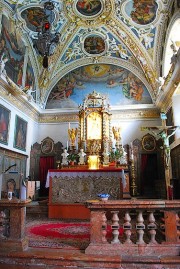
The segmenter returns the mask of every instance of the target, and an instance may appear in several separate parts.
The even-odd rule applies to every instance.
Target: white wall
[[[161,121],[160,119],[152,120],[147,120],[146,121],[142,120],[131,120],[121,121],[115,120],[117,121],[112,121],[111,124],[113,126],[121,127],[123,144],[129,144],[136,138],[140,139],[149,131],[141,131],[141,127],[159,126],[161,125]],[[39,126],[39,130],[38,143],[41,143],[42,140],[48,136],[53,139],[56,144],[58,141],[62,142],[63,146],[65,147],[67,146],[68,136],[68,131],[69,123],[67,122],[65,123],[57,123],[59,124],[53,123],[46,124],[44,123],[40,123]],[[70,122],[70,128],[78,128],[78,122],[74,123]]]
[[[25,114],[21,111],[11,105],[6,101],[4,99],[0,98],[0,104],[2,105],[11,111],[10,122],[9,126],[9,130],[8,145],[2,144],[0,142],[0,146],[7,149],[26,155],[29,157],[30,153],[31,145],[37,141],[38,137],[38,124]],[[13,147],[15,131],[15,122],[16,114],[27,122],[27,133],[26,146],[26,150],[24,151],[18,149]],[[29,175],[29,168],[30,158],[28,158],[27,161],[27,175],[25,176]]]

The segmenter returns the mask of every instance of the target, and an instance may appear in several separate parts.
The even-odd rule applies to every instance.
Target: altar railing
[[[179,216],[180,212],[180,200],[175,200],[171,201],[167,200],[144,200],[130,199],[132,200],[102,201],[87,201],[86,205],[90,210],[91,214],[90,221],[91,222],[90,229],[90,243],[85,252],[88,254],[113,255],[172,255],[180,255],[180,220]]]

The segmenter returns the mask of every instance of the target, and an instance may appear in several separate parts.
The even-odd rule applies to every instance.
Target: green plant
[[[68,158],[69,161],[76,161],[78,156],[78,155],[74,153],[70,153],[67,158]]]
[[[110,160],[110,162],[113,162],[119,160],[119,157],[120,159],[123,155],[123,151],[119,149],[114,150],[116,151],[111,151],[109,156]]]

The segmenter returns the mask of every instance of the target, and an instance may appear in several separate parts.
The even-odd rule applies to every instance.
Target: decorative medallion
[[[156,15],[158,7],[158,5],[155,0],[136,0],[130,1],[132,0],[128,0],[124,2],[122,6],[122,13],[127,17],[131,18],[132,22],[139,25],[146,25],[151,23],[156,19]]]
[[[105,51],[106,47],[106,45],[104,39],[100,36],[94,35],[90,35],[86,37],[84,41],[84,48],[85,52],[87,52],[89,54],[101,54]]]
[[[42,21],[45,21],[48,17],[48,21],[51,23],[53,22],[55,18],[55,15],[52,11],[51,14],[51,18],[48,13],[47,15],[43,8],[37,7],[30,7],[32,8],[25,9],[21,14],[22,17],[26,22],[27,27],[32,31],[36,32],[38,29],[38,28],[42,26]]]
[[[78,0],[76,4],[76,8],[77,10],[81,15],[90,17],[93,16],[100,14],[100,13],[102,9],[102,2],[99,0],[89,1],[91,0]]]
[[[41,142],[41,150],[43,154],[49,154],[53,152],[54,148],[54,142],[51,138],[47,137]]]
[[[145,135],[142,139],[142,148],[146,151],[154,151],[156,147],[156,141],[154,137],[155,136],[150,135],[152,134],[149,134]]]

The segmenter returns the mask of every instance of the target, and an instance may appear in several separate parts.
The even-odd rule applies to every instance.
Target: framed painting
[[[9,127],[10,119],[10,110],[9,110],[3,106],[1,104],[0,106],[0,143],[7,144],[8,144]]]
[[[54,146],[54,141],[50,138],[48,137],[44,139],[41,143],[41,150],[43,154],[49,154],[53,152]]]
[[[27,129],[27,122],[23,119],[16,115],[15,129],[14,142],[14,148],[15,148],[25,151],[26,149],[26,145]]]
[[[153,136],[150,134],[146,134],[142,139],[142,148],[146,151],[154,151],[156,148],[156,141],[154,137],[155,136]]]
[[[3,178],[2,185],[1,195],[2,199],[7,199],[8,197],[8,193],[9,191],[12,192],[12,198],[19,198],[20,196],[20,191],[21,187],[20,182],[20,175],[17,173],[12,173],[14,174],[8,173],[7,174],[3,174]]]

